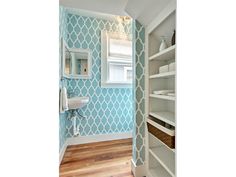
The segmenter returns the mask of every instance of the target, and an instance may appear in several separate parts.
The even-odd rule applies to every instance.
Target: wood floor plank
[[[122,140],[118,140],[101,142],[70,146],[67,148],[60,167],[60,177],[133,177],[131,170],[131,163],[130,161],[132,157],[132,139],[124,139]]]
[[[63,164],[66,160],[70,161],[72,158],[80,160],[78,158],[82,159],[87,158],[94,156],[97,156],[105,154],[111,154],[115,152],[118,153],[130,152],[131,148],[130,150],[130,145],[126,145],[128,146],[115,147],[111,148],[95,149],[90,149],[92,150],[74,152],[66,153],[64,158]],[[92,151],[93,153],[90,152]]]

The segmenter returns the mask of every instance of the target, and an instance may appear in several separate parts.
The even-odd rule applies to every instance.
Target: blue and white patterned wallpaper
[[[66,131],[67,113],[62,113],[64,114],[59,114],[59,139],[60,137],[59,151],[60,151],[66,140]],[[62,36],[65,40],[66,38],[66,21],[67,13],[65,8],[60,6],[59,9],[59,40],[60,40]],[[59,60],[60,62],[61,54],[61,50],[59,47]],[[59,89],[63,83],[60,80],[59,85]],[[60,44],[60,41],[59,42]]]
[[[89,48],[93,50],[92,80],[87,80],[81,79],[77,80],[73,79],[65,79],[64,83],[68,90],[69,97],[76,95],[77,96],[89,96],[91,100],[88,105],[75,113],[78,117],[78,112],[87,118],[78,118],[77,122],[80,126],[80,135],[84,136],[89,135],[133,131],[133,160],[137,166],[144,164],[145,158],[144,138],[145,132],[144,87],[144,73],[145,59],[144,55],[145,31],[144,27],[137,21],[133,21],[133,29],[131,25],[125,27],[125,31],[129,34],[133,33],[135,52],[134,50],[135,59],[135,81],[134,85],[135,89],[102,88],[100,87],[101,69],[101,45],[100,40],[101,30],[105,29],[109,31],[119,31],[118,26],[116,22],[71,14],[66,12],[64,8],[60,7],[60,37],[63,36],[63,37],[70,47],[83,48]],[[60,150],[67,137],[73,137],[72,121],[67,118],[71,116],[72,112],[69,111],[65,114],[60,114]]]
[[[88,96],[90,99],[89,103],[83,108],[74,112],[78,117],[77,122],[80,127],[80,136],[103,134],[123,132],[128,132],[133,130],[133,106],[132,102],[133,98],[132,93],[132,88],[101,88],[101,30],[105,30],[113,32],[119,31],[118,24],[116,21],[110,21],[91,17],[87,17],[68,13],[67,20],[67,43],[69,47],[91,49],[92,53],[92,79],[66,79],[67,84],[68,96]],[[67,133],[67,137],[73,137],[73,122],[70,118],[66,125]],[[132,33],[132,25],[130,24],[125,26],[125,31],[128,35]],[[79,118],[78,112],[84,116],[87,118]],[[70,117],[72,113],[70,110],[68,116]]]
[[[145,98],[144,92],[145,86],[145,37],[145,28],[138,21],[134,21],[134,35],[135,59],[135,76],[134,103],[135,110],[134,117],[134,127],[136,127],[133,132],[133,161],[135,162],[136,166],[143,165],[145,160],[145,107],[145,102],[144,98]]]

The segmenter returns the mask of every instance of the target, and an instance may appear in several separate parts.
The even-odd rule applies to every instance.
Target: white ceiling
[[[128,0],[128,2],[125,8],[125,9],[129,15],[133,18],[138,20],[139,22],[145,26],[149,24],[161,11],[161,10],[167,6],[167,4],[172,0]]]
[[[94,16],[95,15],[100,15],[100,17],[102,12],[104,17],[106,16],[110,18],[112,17],[108,14],[116,15],[119,15],[124,16],[128,15],[135,19],[137,19],[142,25],[146,26],[160,13],[162,9],[166,7],[169,2],[174,0],[59,0],[60,4],[60,5],[71,8],[78,9],[82,9],[81,13],[82,13],[84,9],[84,13],[86,13],[86,11],[92,11]]]
[[[124,10],[128,0],[59,0],[60,4],[61,5],[67,7],[79,9],[87,10],[95,12],[117,15],[126,16],[127,14]]]

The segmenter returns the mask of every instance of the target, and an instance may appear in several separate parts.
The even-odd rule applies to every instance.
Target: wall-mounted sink
[[[84,107],[89,101],[89,97],[71,97],[73,98],[68,98],[68,107],[69,111],[71,109],[76,109]]]

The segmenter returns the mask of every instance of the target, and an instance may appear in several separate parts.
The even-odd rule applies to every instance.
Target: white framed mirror
[[[63,48],[62,59],[62,73],[63,77],[77,79],[90,79],[91,77],[91,69],[92,64],[91,51],[90,49],[74,48],[69,48],[65,42],[65,41],[62,40],[63,44],[62,43]]]

